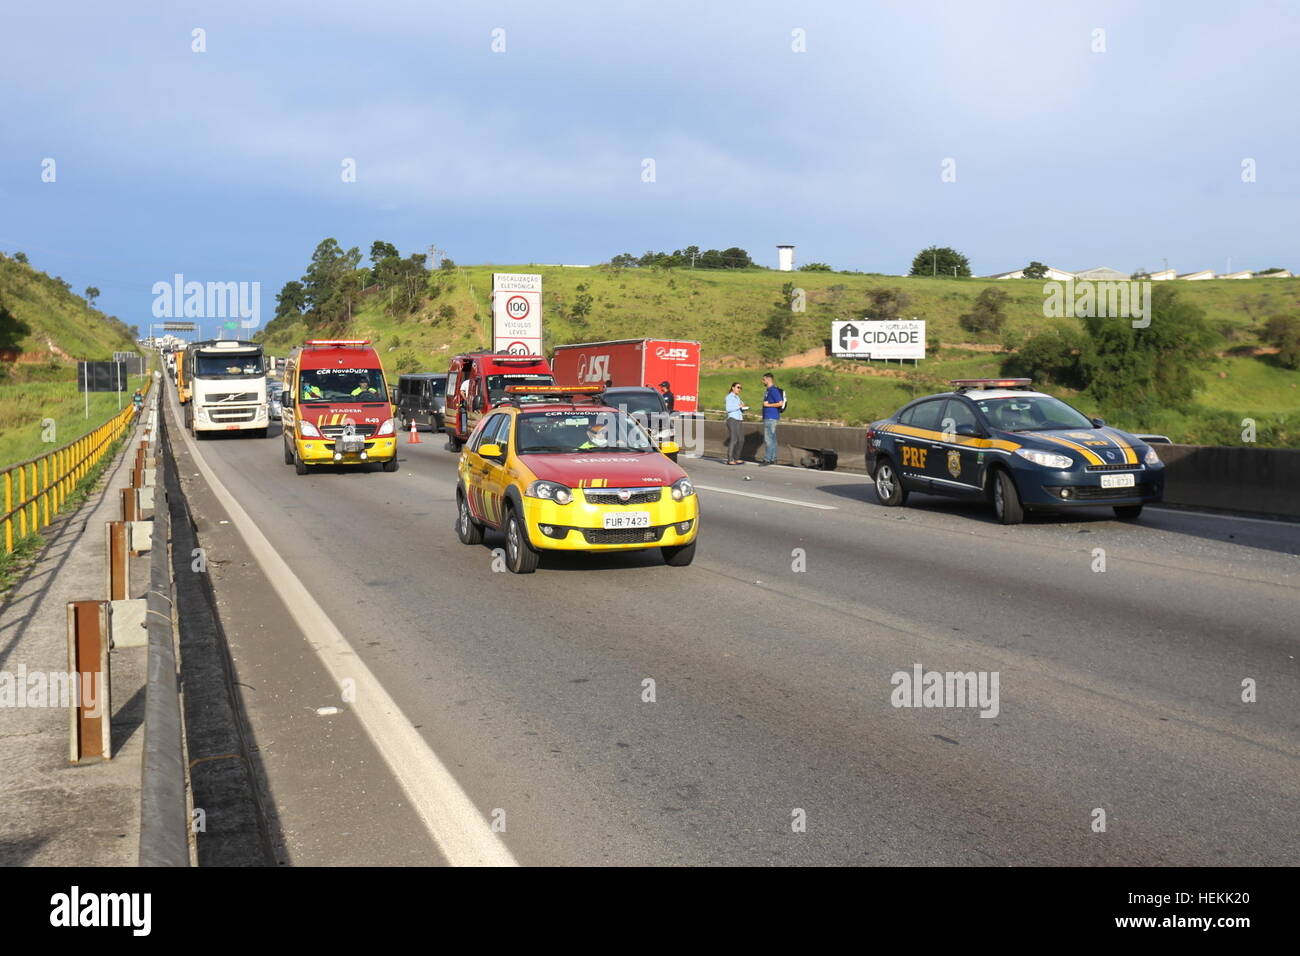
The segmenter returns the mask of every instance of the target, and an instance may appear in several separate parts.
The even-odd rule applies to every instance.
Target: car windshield
[[[194,377],[213,378],[225,378],[258,377],[266,373],[261,352],[224,355],[200,354],[196,356]]]
[[[659,415],[665,411],[661,396],[657,393],[637,390],[625,392],[612,391],[605,393],[604,400],[607,405],[628,413],[644,415]]]
[[[533,412],[519,416],[516,433],[517,454],[566,454],[609,451],[630,452],[646,452],[655,450],[655,446],[647,434],[633,418],[620,412],[571,410]]]
[[[994,428],[1005,431],[1033,431],[1063,429],[1091,429],[1093,425],[1090,420],[1072,407],[1057,399],[1047,396],[1019,396],[976,400],[976,405]]]
[[[490,402],[495,405],[501,402],[505,396],[507,386],[516,385],[541,385],[545,386],[554,384],[553,376],[546,374],[533,374],[512,373],[491,375],[486,378]],[[528,400],[525,396],[524,401]]]
[[[301,369],[299,373],[299,400],[305,402],[323,401],[330,402],[375,402],[386,401],[387,391],[382,370],[367,368],[343,368]]]

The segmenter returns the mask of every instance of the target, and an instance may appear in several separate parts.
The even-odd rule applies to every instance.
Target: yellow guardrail
[[[136,412],[133,404],[129,404],[109,421],[69,444],[32,459],[7,467],[0,475],[3,486],[3,539],[5,553],[12,553],[15,542],[46,527],[61,510],[67,498],[86,474],[103,456],[134,419]]]

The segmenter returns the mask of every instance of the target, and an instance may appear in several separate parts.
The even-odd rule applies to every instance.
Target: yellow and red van
[[[377,353],[368,340],[311,340],[292,352],[286,364],[282,402],[284,463],[294,465],[298,475],[306,474],[309,466],[324,465],[356,466],[378,461],[386,473],[398,470],[396,424],[382,364]]]

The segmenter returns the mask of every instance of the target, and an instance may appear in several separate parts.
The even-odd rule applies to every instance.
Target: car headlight
[[[299,422],[300,432],[302,437],[317,438],[322,438],[321,434],[317,428],[311,423],[305,420]]]
[[[671,488],[671,495],[674,500],[678,501],[695,494],[693,485],[688,477],[683,477],[674,482]]]
[[[1148,447],[1148,448],[1144,456],[1144,463],[1148,466],[1156,466],[1161,464],[1161,461],[1154,448]]]
[[[1017,455],[1036,464],[1046,467],[1061,470],[1073,467],[1074,462],[1070,457],[1040,450],[1022,448],[1015,451]]]
[[[551,500],[561,505],[569,504],[573,499],[571,488],[559,483],[543,480],[536,480],[529,484],[526,490],[526,496],[547,500]]]
[[[383,423],[379,428],[376,433],[378,436],[393,435],[395,431],[394,419],[390,418]]]

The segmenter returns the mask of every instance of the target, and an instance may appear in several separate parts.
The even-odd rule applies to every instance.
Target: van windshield
[[[303,369],[299,370],[299,391],[298,400],[302,402],[376,402],[387,401],[387,389],[381,369],[365,368],[341,368]]]
[[[554,379],[552,375],[546,374],[528,374],[515,373],[507,374],[488,375],[486,379],[490,402],[495,406],[505,398],[507,386],[518,385],[554,385]]]

